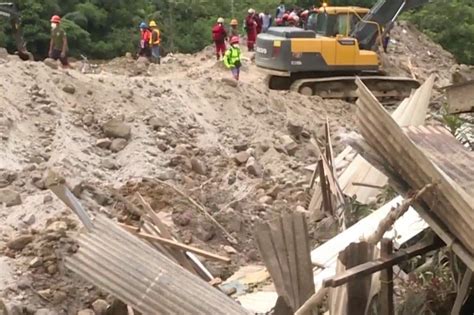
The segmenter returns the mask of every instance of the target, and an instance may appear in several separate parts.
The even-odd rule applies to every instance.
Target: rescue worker
[[[249,52],[254,51],[254,47],[256,39],[257,33],[257,23],[254,18],[255,14],[255,10],[249,8],[248,13],[248,14],[245,20],[245,28],[247,35],[247,44],[248,50]]]
[[[139,26],[140,30],[140,40],[139,51],[138,55],[140,56],[149,58],[151,55],[150,43],[151,37],[151,33],[146,23],[145,22],[141,22]]]
[[[263,23],[262,19],[263,13],[259,13],[261,14],[254,14],[254,19],[256,23],[256,31],[257,35],[261,33],[262,29],[262,23]]]
[[[57,15],[53,15],[50,21],[51,23],[51,36],[49,48],[49,57],[55,60],[59,59],[63,67],[68,67],[69,65],[67,57],[68,48],[68,44],[66,32],[62,28],[60,24],[62,19]]]
[[[390,41],[390,31],[388,31],[383,38],[382,44],[384,52],[387,53],[388,51],[388,45]]]
[[[262,25],[262,32],[266,33],[271,26],[273,21],[272,22],[272,17],[269,13],[268,10],[265,10],[264,13],[261,13]]]
[[[216,52],[216,56],[218,61],[223,57],[226,51],[226,48],[225,41],[227,37],[227,33],[224,26],[224,19],[221,17],[219,17],[216,24],[213,26],[212,31],[212,38],[215,44]]]
[[[157,25],[155,21],[154,20],[150,21],[149,26],[151,30],[150,44],[151,48],[152,62],[160,64],[160,51],[161,35]]]
[[[230,46],[228,50],[226,52],[224,58],[224,63],[229,70],[230,68],[233,78],[238,81],[239,80],[241,64],[241,51],[239,45],[239,37],[237,36],[233,36],[230,40]]]
[[[232,19],[230,23],[230,33],[231,39],[234,36],[239,36],[238,23],[237,19]]]

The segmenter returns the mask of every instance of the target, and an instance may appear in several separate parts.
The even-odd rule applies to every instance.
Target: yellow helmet
[[[153,20],[149,22],[149,26],[152,27],[157,27],[157,25],[155,21]]]
[[[238,25],[238,23],[237,19],[232,19],[230,23],[230,25],[235,26],[233,25]]]

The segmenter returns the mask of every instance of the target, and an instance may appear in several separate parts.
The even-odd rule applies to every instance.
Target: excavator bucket
[[[20,25],[13,20],[11,22],[12,30],[14,34],[15,39],[18,53],[18,55],[21,59],[25,61],[28,60],[33,60],[33,56],[26,48],[26,44],[24,40],[23,39],[21,30]]]

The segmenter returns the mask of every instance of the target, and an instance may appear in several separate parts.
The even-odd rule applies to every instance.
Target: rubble
[[[9,189],[0,189],[0,203],[3,203],[8,207],[19,205],[22,203],[21,195],[17,192],[13,190]]]
[[[107,122],[103,125],[103,129],[106,136],[108,137],[129,139],[131,135],[131,127],[125,123],[117,119],[112,119]]]
[[[32,235],[26,234],[28,235],[21,235],[14,238],[7,242],[7,247],[13,250],[21,250],[27,245],[32,242],[34,238],[33,235]]]
[[[241,151],[234,155],[234,159],[238,165],[245,164],[246,164],[249,158],[250,158],[250,154],[249,153],[245,151]]]
[[[110,150],[113,152],[118,152],[124,149],[127,145],[127,140],[122,138],[117,138],[113,140],[112,141],[110,146]]]

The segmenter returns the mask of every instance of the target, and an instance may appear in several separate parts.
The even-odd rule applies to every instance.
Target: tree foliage
[[[83,54],[90,58],[107,59],[122,55],[126,52],[136,52],[139,36],[138,25],[142,21],[156,20],[162,33],[162,48],[164,52],[196,52],[211,43],[211,27],[220,15],[228,21],[232,18],[237,18],[241,24],[248,8],[252,7],[258,11],[268,10],[272,15],[281,0],[102,0],[16,0],[15,2],[21,13],[25,39],[29,50],[39,58],[47,55],[50,33],[49,19],[54,13],[63,16],[63,26],[67,31],[70,47],[70,54],[76,56]],[[474,11],[472,0],[432,0],[434,2],[406,16],[436,41],[455,54],[459,61],[474,64]],[[0,24],[0,46],[6,46],[12,51],[15,47],[9,24],[4,19]],[[377,0],[329,0],[330,5],[355,5],[371,7]],[[285,0],[287,7],[296,6],[305,8],[314,5],[319,5],[320,1],[308,0]]]

